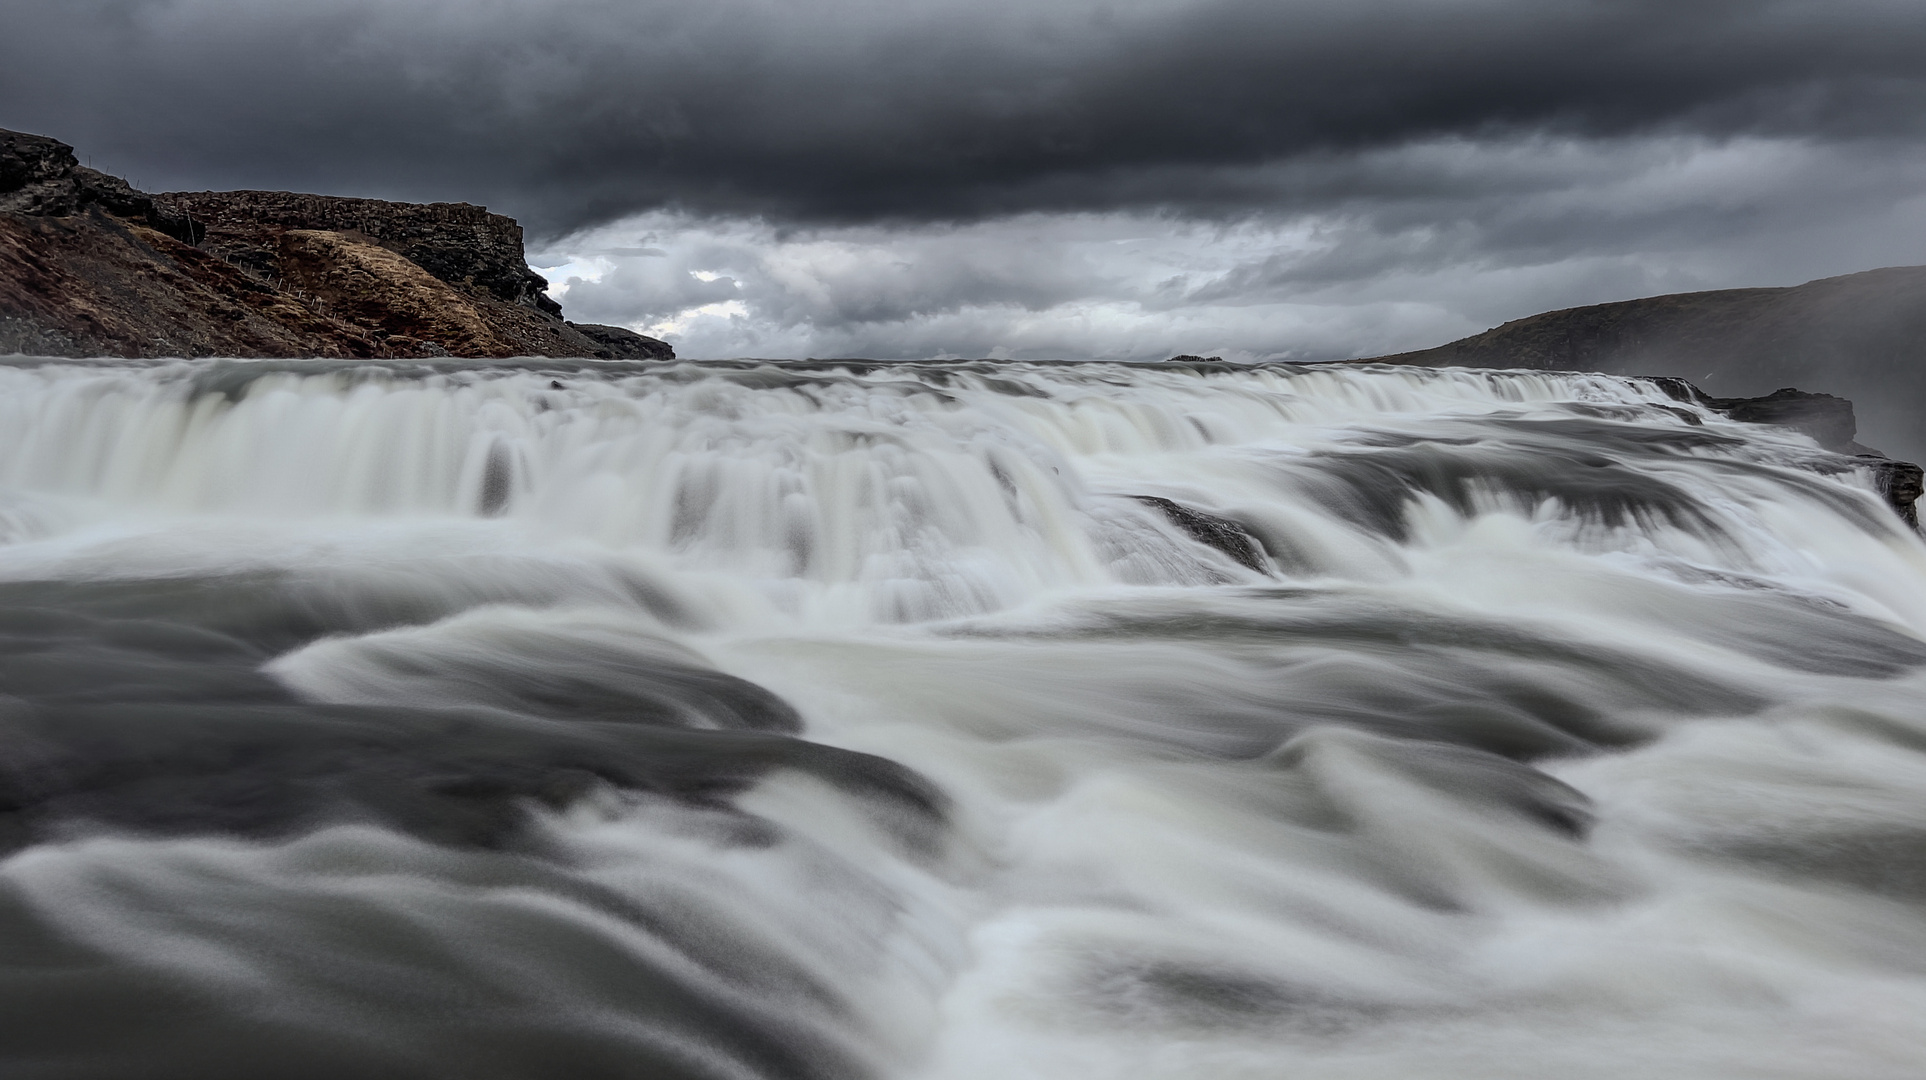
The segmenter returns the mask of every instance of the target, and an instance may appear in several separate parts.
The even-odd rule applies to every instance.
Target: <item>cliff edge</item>
[[[0,352],[61,356],[194,356],[386,358],[543,356],[670,360],[668,344],[621,328],[567,322],[524,256],[522,229],[514,220],[465,203],[416,204],[281,192],[142,193],[120,179],[80,165],[71,147],[54,139],[0,129]]]

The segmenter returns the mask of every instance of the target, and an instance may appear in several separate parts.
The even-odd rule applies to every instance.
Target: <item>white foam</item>
[[[253,568],[435,591],[464,612],[432,625],[318,642],[270,667],[313,700],[378,704],[452,693],[395,658],[513,656],[527,647],[708,662],[774,690],[802,710],[812,739],[893,759],[931,779],[953,802],[948,834],[919,852],[857,802],[795,774],[776,774],[737,803],[780,836],[763,847],[715,841],[703,814],[612,793],[544,821],[583,879],[663,910],[691,910],[837,988],[847,1012],[791,1010],[887,1075],[947,1080],[999,1077],[1913,1077],[1926,1054],[1926,928],[1909,875],[1877,865],[1926,853],[1926,775],[1909,649],[1926,631],[1926,546],[1801,436],[1678,418],[1656,385],[1601,376],[1343,368],[1224,370],[1033,364],[784,369],[449,370],[406,378],[299,365],[251,381],[234,399],[196,392],[207,366],[0,366],[0,486],[46,511],[0,536],[0,578],[189,574]],[[275,845],[95,839],[29,851],[0,870],[46,912],[102,948],[224,987],[277,993],[234,921],[289,911],[293,896],[339,895],[422,918],[451,943],[479,904],[561,905],[539,887],[431,900],[445,856],[364,830]],[[1734,439],[1614,461],[1630,477],[1663,482],[1696,517],[1612,519],[1485,477],[1461,505],[1434,493],[1402,494],[1396,529],[1316,493],[1331,461],[1404,442],[1495,445],[1525,427],[1580,455],[1585,436],[1547,434],[1576,404],[1628,410],[1615,423]],[[1591,832],[1541,816],[1562,789],[1426,748],[1428,765],[1399,756],[1411,739],[1464,743],[1528,715],[1576,740],[1544,766],[1598,817]],[[1265,574],[1195,541],[1139,494],[1243,522],[1270,550]],[[311,867],[317,851],[368,847],[386,870],[345,883]],[[647,934],[595,922],[609,948],[655,949]],[[783,1012],[783,989],[738,989],[766,1009]]]

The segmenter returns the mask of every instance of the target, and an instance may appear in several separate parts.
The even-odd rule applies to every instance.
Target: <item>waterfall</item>
[[[37,1076],[905,1078],[1487,1077],[1914,1078],[1926,1052],[1926,545],[1882,502],[1868,469],[1791,431],[1736,423],[1632,377],[1358,366],[1067,363],[83,361],[0,361],[0,1004],[5,1055]]]

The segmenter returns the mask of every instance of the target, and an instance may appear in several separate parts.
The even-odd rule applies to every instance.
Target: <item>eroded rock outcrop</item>
[[[1917,510],[1917,501],[1926,491],[1926,470],[1916,464],[1879,457],[1866,456],[1862,458],[1863,466],[1872,472],[1875,487],[1906,523],[1916,528],[1920,525]]]
[[[1788,387],[1756,398],[1719,398],[1708,395],[1688,381],[1672,377],[1652,378],[1674,400],[1696,404],[1742,422],[1784,427],[1806,434],[1825,449],[1855,458],[1855,467],[1870,473],[1875,488],[1902,519],[1915,528],[1919,526],[1916,502],[1926,491],[1926,471],[1914,463],[1889,459],[1885,454],[1856,442],[1857,422],[1853,401],[1835,395],[1808,392]]]
[[[392,250],[443,282],[471,287],[506,302],[558,315],[561,307],[546,295],[547,282],[525,263],[522,228],[512,219],[466,203],[409,204],[379,200],[271,191],[166,193],[155,197],[157,205],[194,221],[203,233],[203,246],[236,263],[266,274],[274,273],[278,237],[287,230],[328,231]]]
[[[1787,387],[1759,397],[1720,398],[1708,395],[1691,382],[1673,377],[1649,377],[1676,400],[1697,404],[1742,422],[1780,426],[1804,433],[1826,449],[1839,453],[1882,455],[1856,442],[1857,419],[1853,401],[1835,395],[1809,392]]]
[[[73,216],[94,209],[138,222],[189,243],[195,240],[193,224],[180,215],[157,206],[153,198],[132,188],[126,181],[81,165],[70,146],[47,137],[0,130],[0,213],[47,217]]]
[[[71,147],[50,138],[0,130],[0,352],[73,356],[432,357],[564,356],[615,359],[670,359],[674,353],[666,343],[615,327],[579,326],[564,321],[541,276],[526,266],[521,228],[511,219],[468,204],[411,204],[369,199],[258,191],[144,194],[119,179],[78,164]]]

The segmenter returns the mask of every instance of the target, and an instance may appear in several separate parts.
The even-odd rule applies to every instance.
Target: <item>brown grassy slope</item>
[[[153,357],[209,355],[367,357],[392,354],[363,327],[331,317],[207,253],[158,232],[96,210],[78,215],[42,218],[0,213],[0,351],[48,355]]]

